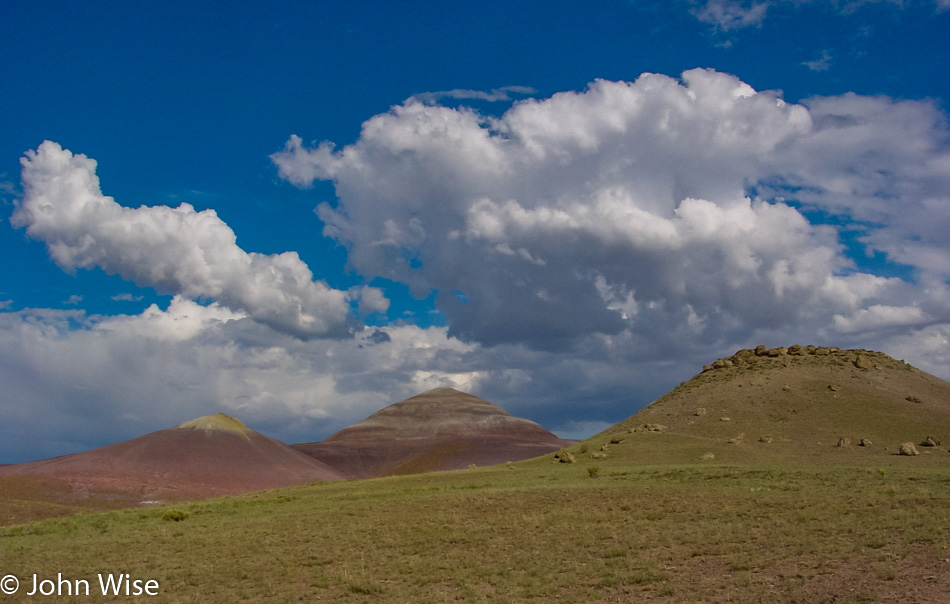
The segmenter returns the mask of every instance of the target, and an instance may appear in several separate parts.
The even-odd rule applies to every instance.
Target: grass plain
[[[0,574],[15,574],[27,590],[32,576],[89,580],[96,596],[96,574],[121,572],[160,583],[160,595],[147,600],[166,602],[804,602],[945,602],[950,584],[950,471],[920,458],[897,458],[885,468],[793,465],[625,465],[609,459],[590,464],[575,446],[580,462],[560,465],[549,456],[519,463],[460,471],[311,485],[188,503],[85,514],[0,528]],[[96,601],[73,596],[43,597],[43,601]]]

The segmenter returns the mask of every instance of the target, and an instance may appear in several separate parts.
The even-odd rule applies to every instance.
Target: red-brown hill
[[[0,467],[0,478],[31,477],[41,482],[46,490],[71,498],[112,498],[133,502],[182,500],[290,486],[316,481],[341,479],[342,475],[331,467],[284,444],[250,429],[238,420],[223,414],[201,418],[130,440],[87,451],[45,460]]]
[[[322,442],[297,444],[292,446],[337,469],[350,478],[360,478],[466,468],[473,464],[483,466],[537,457],[575,443],[559,438],[533,421],[513,416],[500,407],[478,397],[450,388],[437,388],[386,407],[363,420],[332,435]]]

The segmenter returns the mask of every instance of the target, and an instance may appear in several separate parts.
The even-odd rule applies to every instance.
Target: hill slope
[[[130,440],[83,452],[40,461],[0,467],[0,476],[30,476],[43,480],[46,484],[57,483],[68,485],[69,496],[82,498],[92,496],[135,500],[176,500],[244,492],[302,484],[313,481],[341,479],[341,474],[322,463],[293,449],[287,445],[250,429],[238,420],[223,414],[201,418]]]
[[[588,451],[639,463],[693,463],[705,457],[731,463],[751,460],[879,463],[896,453],[902,443],[913,442],[921,456],[950,463],[950,386],[947,382],[879,352],[798,346],[770,349],[760,346],[754,350],[746,349],[704,367],[704,371],[634,415],[587,441]],[[921,446],[929,435],[942,446]],[[625,441],[611,445],[610,439]]]
[[[357,478],[465,468],[472,464],[479,466],[522,460],[557,450],[574,442],[561,439],[530,420],[514,417],[503,409],[485,400],[451,388],[437,388],[386,407],[362,421],[332,435],[322,442],[297,444],[292,446],[339,470],[351,478]]]

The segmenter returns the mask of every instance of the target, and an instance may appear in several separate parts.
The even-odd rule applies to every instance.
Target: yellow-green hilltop
[[[200,417],[190,421],[185,422],[174,427],[174,429],[192,429],[210,431],[221,431],[235,433],[247,436],[254,432],[239,420],[222,412],[217,414]]]

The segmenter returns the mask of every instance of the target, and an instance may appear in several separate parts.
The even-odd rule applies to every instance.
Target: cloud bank
[[[315,281],[312,272],[294,251],[271,255],[244,252],[236,243],[236,234],[211,209],[198,212],[186,202],[175,208],[164,206],[127,208],[101,193],[95,161],[81,154],[75,154],[48,140],[21,160],[23,195],[11,219],[14,226],[25,227],[28,236],[45,242],[52,259],[66,271],[97,267],[142,286],[195,299],[212,299],[282,332],[301,337],[343,336],[347,333],[351,294],[334,289],[321,281]],[[375,290],[373,308],[383,304]]]
[[[950,249],[940,233],[950,232],[950,155],[944,118],[932,102],[846,95],[786,104],[775,91],[757,92],[734,76],[697,68],[677,79],[646,73],[634,82],[595,81],[585,90],[518,102],[500,118],[410,100],[364,122],[358,141],[338,151],[328,142],[308,147],[295,135],[273,159],[283,178],[301,187],[320,179],[333,181],[340,203],[317,207],[326,234],[347,246],[351,266],[366,277],[379,276],[408,283],[420,296],[438,290],[437,305],[449,320],[449,334],[480,345],[522,344],[538,350],[578,350],[594,335],[628,339],[650,349],[680,350],[723,346],[771,333],[804,333],[807,341],[845,334],[855,338],[893,328],[923,328],[950,320],[947,283]],[[913,280],[875,273],[864,253],[913,268]],[[859,254],[845,245],[843,234],[855,239]]]
[[[447,328],[400,325],[360,328],[348,339],[317,338],[305,340],[284,335],[217,304],[201,305],[178,295],[165,310],[152,306],[136,316],[90,316],[79,310],[28,310],[0,313],[0,381],[5,396],[1,397],[0,461],[10,463],[70,453],[134,437],[219,411],[235,415],[257,430],[291,443],[315,441],[362,419],[386,405],[434,387],[453,386],[502,403],[509,412],[543,421],[548,428],[572,431],[598,407],[625,397],[647,377],[674,382],[690,368],[649,365],[618,371],[623,359],[554,356],[517,347],[500,347],[491,351],[447,336]],[[615,422],[630,408],[626,406],[608,417]]]

